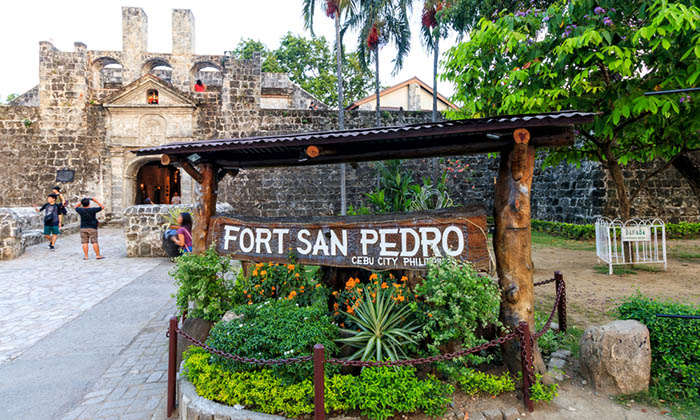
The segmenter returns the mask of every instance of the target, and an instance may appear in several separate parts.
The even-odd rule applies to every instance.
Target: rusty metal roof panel
[[[275,150],[287,146],[298,146],[308,143],[328,144],[346,141],[355,142],[366,140],[382,140],[420,138],[494,131],[520,127],[525,128],[543,126],[568,126],[579,123],[591,122],[596,114],[576,111],[563,111],[547,113],[499,116],[473,119],[452,120],[396,126],[313,132],[290,134],[258,136],[236,139],[221,139],[174,143],[141,149],[134,152],[140,155],[193,153],[198,151],[241,150],[270,149],[272,143]]]

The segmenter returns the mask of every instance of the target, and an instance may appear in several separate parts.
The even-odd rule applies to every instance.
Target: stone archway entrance
[[[152,161],[141,166],[138,171],[136,178],[135,193],[135,204],[148,204],[147,197],[152,204],[170,204],[173,196],[176,193],[181,196],[181,181],[180,170],[171,165],[165,166],[156,161]]]

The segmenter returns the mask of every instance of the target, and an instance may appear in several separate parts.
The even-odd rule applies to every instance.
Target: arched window
[[[92,65],[93,79],[96,87],[107,89],[116,89],[122,87],[122,77],[123,67],[121,63],[112,57],[102,57],[95,60]]]
[[[148,74],[152,74],[164,81],[170,83],[172,76],[172,68],[170,64],[165,60],[161,58],[152,58],[144,63],[142,70],[142,75]]]
[[[159,103],[159,99],[158,92],[156,89],[151,89],[147,90],[147,103],[153,105],[153,104],[157,104]]]
[[[211,61],[200,61],[193,66],[190,72],[193,91],[211,90],[212,88],[215,90],[220,90],[223,83],[223,75],[219,66]],[[205,90],[195,85],[198,80],[202,82],[202,85],[206,86]]]

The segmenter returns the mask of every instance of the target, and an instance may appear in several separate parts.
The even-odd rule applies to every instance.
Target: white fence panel
[[[595,227],[596,235],[596,249],[597,257],[609,266],[609,274],[613,274],[613,266],[627,264],[663,264],[666,271],[667,266],[665,228],[664,222],[659,219],[631,219],[626,222],[616,219],[612,220],[600,216],[596,221]]]

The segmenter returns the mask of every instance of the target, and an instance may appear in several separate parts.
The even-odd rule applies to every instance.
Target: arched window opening
[[[168,62],[163,59],[156,58],[150,60],[145,63],[142,70],[142,74],[151,74],[166,82],[170,83],[172,78],[172,68]]]
[[[191,71],[192,89],[196,92],[211,90],[220,90],[223,83],[223,75],[221,69],[215,64],[211,62],[201,62],[194,65]]]
[[[152,105],[156,104],[156,106],[159,102],[159,98],[158,91],[155,89],[151,89],[147,90],[147,103]]]
[[[123,65],[116,60],[110,57],[103,57],[94,61],[92,67],[95,78],[93,79],[96,86],[105,89],[117,89],[122,87],[123,83]]]

